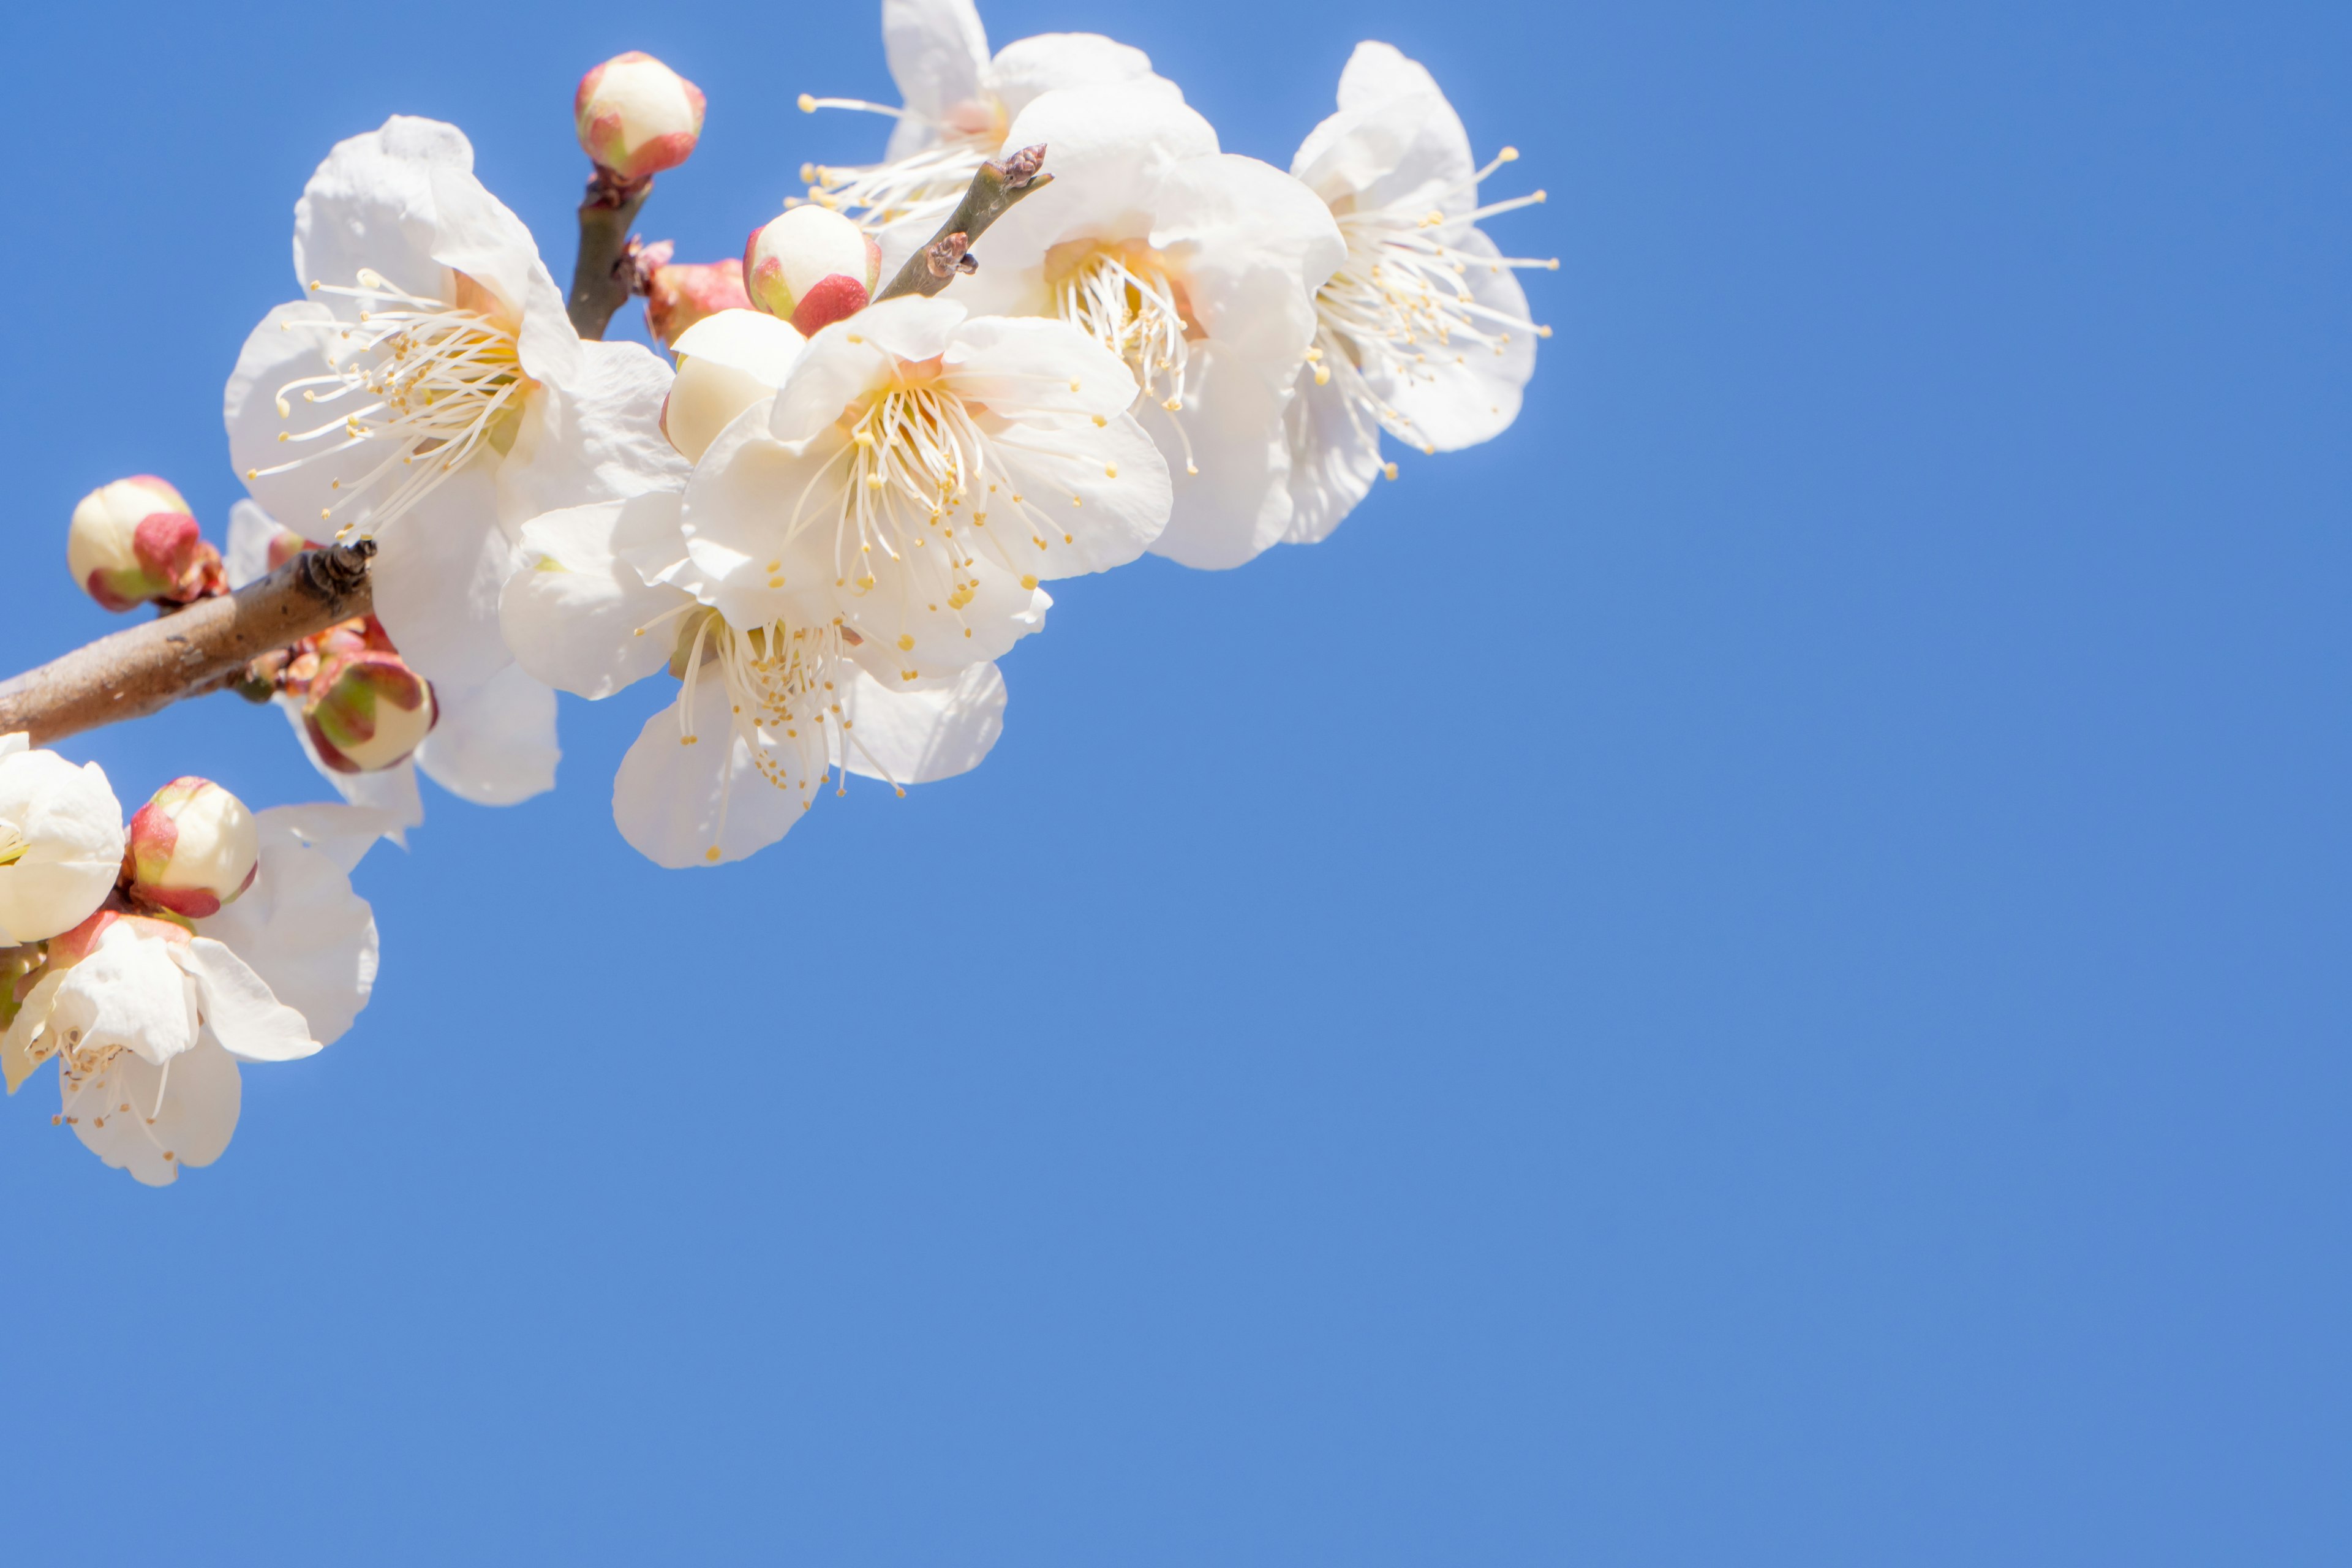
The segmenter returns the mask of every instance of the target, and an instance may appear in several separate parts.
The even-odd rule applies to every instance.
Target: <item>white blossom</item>
[[[1131,94],[1182,100],[1174,84],[1154,75],[1145,53],[1097,34],[1048,34],[1022,38],[991,56],[983,26],[971,0],[883,0],[883,34],[889,68],[904,102],[899,109],[859,100],[802,95],[802,109],[843,108],[880,113],[897,119],[880,164],[845,167],[806,164],[801,172],[812,201],[849,213],[878,237],[882,279],[887,279],[951,211],[982,163],[1027,144],[1006,134],[1019,115],[1042,94],[1061,89],[1118,85]]]
[[[670,374],[643,345],[582,342],[526,227],[473,177],[471,146],[454,126],[396,116],[379,130],[340,142],[312,177],[296,208],[295,262],[308,298],[275,308],[247,339],[224,399],[232,458],[259,504],[308,537],[373,538],[381,549],[372,571],[375,612],[404,659],[435,684],[446,711],[456,712],[464,692],[495,690],[501,726],[543,741],[552,763],[554,697],[516,672],[497,629],[497,603],[520,521],[543,510],[675,486],[685,467],[660,435],[657,418]],[[552,782],[453,763],[478,798],[519,798]]]
[[[1359,44],[1339,80],[1339,111],[1311,131],[1292,162],[1292,172],[1329,205],[1346,242],[1346,260],[1318,293],[1315,353],[1287,413],[1294,516],[1285,539],[1307,543],[1327,537],[1383,472],[1395,472],[1379,455],[1382,431],[1428,454],[1490,440],[1515,419],[1544,328],[1533,324],[1513,268],[1557,267],[1557,262],[1504,257],[1476,225],[1476,220],[1543,201],[1543,192],[1481,205],[1478,183],[1517,154],[1509,148],[1481,168],[1459,119],[1426,69],[1383,42]]]
[[[1281,539],[1292,522],[1284,414],[1317,334],[1314,294],[1342,263],[1345,247],[1328,206],[1292,175],[1251,158],[1222,153],[1209,122],[1177,100],[1121,87],[1059,90],[1040,95],[1014,121],[1007,140],[1018,145],[1046,144],[1052,183],[1012,209],[986,234],[982,270],[952,291],[976,311],[1051,316],[1077,327],[1127,363],[1137,385],[1134,415],[1157,443],[1173,477],[1172,515],[1152,549],[1192,567],[1238,566]]]
[[[26,732],[0,734],[0,948],[42,941],[73,928],[98,909],[114,887],[121,870],[125,843],[124,816],[102,770],[94,763],[77,767],[53,752],[30,748]]]
[[[305,807],[259,813],[259,871],[246,895],[205,920],[177,921],[114,910],[103,910],[47,943],[40,964],[25,976],[0,1045],[0,1068],[12,1095],[38,1066],[53,1058],[58,1065],[61,1121],[105,1162],[151,1186],[172,1183],[183,1167],[210,1164],[226,1149],[237,1123],[241,1099],[239,1063],[291,1061],[314,1054],[346,1031],[368,998],[377,966],[377,937],[368,905],[352,893],[338,854],[355,858],[383,827],[380,820],[350,808]]]

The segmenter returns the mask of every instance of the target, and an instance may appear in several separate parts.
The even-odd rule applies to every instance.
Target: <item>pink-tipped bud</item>
[[[704,93],[657,59],[639,51],[629,51],[595,67],[583,78],[575,94],[575,121],[581,146],[597,164],[627,181],[640,180],[683,163],[694,151],[704,120]]]
[[[219,552],[204,540],[184,500],[171,485],[154,476],[135,476],[100,487],[85,497],[75,508],[69,525],[68,564],[76,582],[107,610],[121,613],[150,601],[183,604],[226,590]]]
[[[869,302],[879,283],[880,252],[877,243],[845,215],[813,204],[793,208],[755,232],[748,239],[743,266],[747,290],[754,307],[788,321],[804,336],[856,313]]]
[[[679,336],[701,320],[728,309],[749,309],[751,303],[744,286],[741,262],[731,259],[719,263],[663,265],[653,272],[646,307],[648,326],[654,336],[665,345],[674,347]]]
[[[194,920],[210,916],[235,900],[252,883],[257,865],[258,831],[255,819],[239,799],[218,784],[200,777],[185,776],[168,784],[134,815],[130,825],[126,859],[131,879],[128,891],[136,901]]]
[[[329,653],[312,680],[302,710],[306,730],[322,763],[341,773],[373,772],[393,767],[409,757],[430,731],[438,715],[429,685],[394,653],[373,649]]]

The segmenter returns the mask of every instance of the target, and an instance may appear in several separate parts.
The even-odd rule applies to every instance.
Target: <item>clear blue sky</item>
[[[1487,449],[1406,465],[1329,542],[1210,576],[1153,562],[1058,592],[1051,630],[1011,657],[1008,731],[979,774],[913,794],[830,799],[782,847],[713,875],[656,872],[611,830],[608,780],[662,683],[564,711],[563,788],[505,813],[433,796],[426,828],[362,870],[384,932],[379,998],[347,1040],[305,1066],[253,1072],[230,1155],[165,1193],[143,1191],[49,1128],[46,1085],[0,1107],[9,1353],[0,1384],[1,1559],[30,1563],[1088,1564],[2326,1563],[2352,1557],[2347,851],[2352,33],[2341,6],[1366,5],[992,2],[991,37],[1095,27],[1146,47],[1238,150],[1286,163],[1358,37],[1388,38],[1435,69],[1483,151],[1514,142],[1550,205],[1496,226],[1507,247],[1563,258],[1528,289],[1555,329],[1517,427]],[[660,53],[710,93],[706,145],[646,214],[692,258],[730,254],[811,159],[878,148],[880,122],[794,112],[802,89],[887,95],[875,8],[583,4],[28,7],[3,24],[12,82],[0,667],[20,668],[108,628],[63,572],[64,520],[83,489],[140,469],[172,477],[217,531],[235,495],[216,410],[240,338],[289,288],[290,205],[331,142],[406,110],[460,122],[487,179],[569,270],[575,77],[625,47]],[[105,763],[127,800],[196,770],[264,805],[320,795],[276,717],[218,698],[67,748]]]

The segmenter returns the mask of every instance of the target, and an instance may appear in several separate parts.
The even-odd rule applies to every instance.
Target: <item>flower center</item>
[[[1428,452],[1435,449],[1426,435],[1382,396],[1372,383],[1433,380],[1432,353],[1459,359],[1473,349],[1504,354],[1516,330],[1548,337],[1550,331],[1479,302],[1464,281],[1471,268],[1557,268],[1557,261],[1488,256],[1446,242],[1443,231],[1546,199],[1541,191],[1451,216],[1433,209],[1419,216],[1392,207],[1334,213],[1347,247],[1344,263],[1317,294],[1318,337],[1307,356],[1318,386],[1339,375],[1350,403],[1371,413],[1378,426],[1359,427],[1375,447],[1380,426]],[[1507,148],[1455,191],[1475,195],[1476,184],[1518,154]]]
[[[1057,314],[1128,363],[1142,393],[1171,413],[1180,411],[1191,337],[1200,335],[1190,321],[1181,284],[1171,278],[1159,254],[1142,244],[1089,245],[1074,257],[1049,255],[1046,265]]]
[[[670,667],[685,686],[678,703],[681,745],[743,740],[755,769],[772,787],[801,796],[802,810],[813,805],[814,787],[828,777],[831,755],[866,754],[843,710],[835,679],[847,659],[846,648],[858,636],[838,621],[819,627],[795,626],[782,618],[747,628],[734,627],[714,609],[698,605],[685,609]],[[707,666],[714,666],[728,692],[730,735],[708,738],[694,729],[695,691]],[[712,863],[721,859],[722,848],[715,843],[704,852]],[[727,801],[722,799],[718,836],[723,839]]]
[[[460,273],[456,304],[410,294],[363,268],[354,288],[311,283],[311,290],[390,306],[362,310],[356,324],[337,321],[284,322],[286,330],[313,330],[333,334],[320,344],[330,373],[289,382],[276,395],[280,418],[291,418],[290,393],[309,404],[326,405],[349,400],[351,405],[312,430],[279,433],[280,443],[300,444],[339,437],[333,444],[275,467],[247,470],[247,479],[290,471],[367,443],[382,448],[383,458],[358,479],[332,481],[340,499],[320,510],[321,521],[341,521],[335,538],[375,532],[415,506],[486,444],[502,453],[512,442],[524,395],[533,384],[521,372],[516,331],[493,315],[488,294]]]

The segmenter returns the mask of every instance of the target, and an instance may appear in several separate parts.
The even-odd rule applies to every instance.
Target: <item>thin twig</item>
[[[598,166],[593,174],[577,213],[580,239],[573,280],[567,309],[573,326],[583,339],[601,340],[613,315],[630,299],[635,274],[629,265],[628,245],[631,226],[654,185],[653,175],[629,182]]]
[[[931,241],[909,258],[888,285],[877,296],[877,300],[914,294],[929,297],[940,293],[957,276],[976,271],[979,263],[970,251],[986,229],[1018,202],[1050,184],[1053,176],[1041,173],[1046,147],[1041,143],[1024,149],[997,163],[983,163],[959,205]]]
[[[181,699],[216,690],[241,675],[249,660],[372,610],[373,595],[368,575],[372,540],[305,552],[272,574],[228,596],[210,598],[100,639],[0,684],[0,734],[26,730],[37,745],[118,721],[148,715]]]

